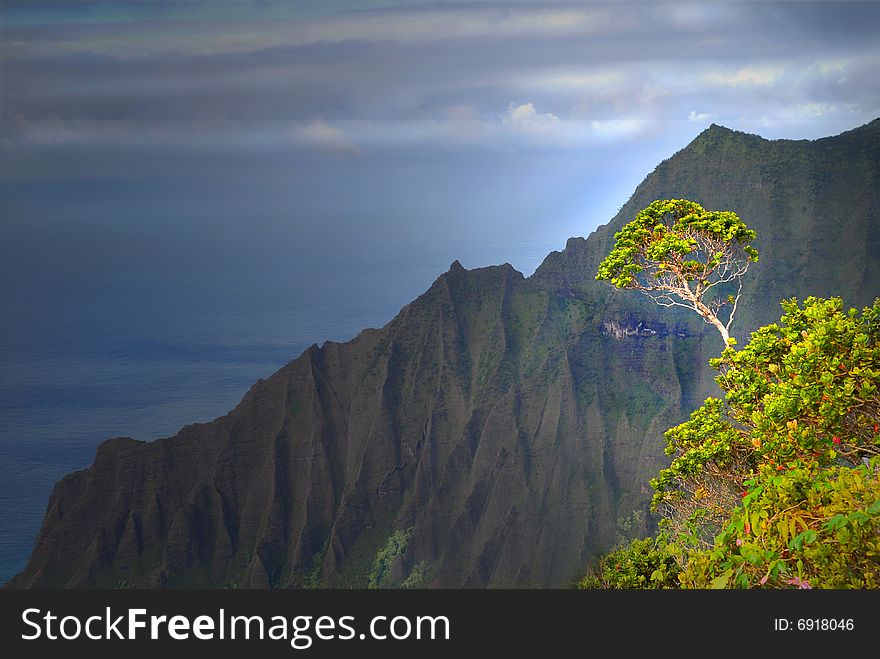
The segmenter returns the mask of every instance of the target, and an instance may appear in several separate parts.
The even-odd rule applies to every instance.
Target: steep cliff
[[[116,438],[101,445],[91,468],[67,476],[56,485],[27,568],[9,584],[14,587],[151,586],[365,586],[369,581],[386,586],[561,586],[575,578],[595,554],[610,547],[629,513],[645,508],[649,495],[646,479],[663,464],[662,430],[683,418],[714,386],[707,360],[721,350],[720,338],[697,319],[657,307],[636,293],[619,293],[594,281],[596,267],[610,247],[613,233],[655,198],[687,197],[709,208],[734,210],[757,232],[761,260],[747,276],[736,337],[778,317],[778,300],[793,295],[842,295],[848,305],[864,305],[880,293],[880,120],[839,136],[815,141],[769,141],[713,125],[649,175],[611,223],[549,255],[533,276],[527,279],[508,265],[466,270],[457,262],[381,330],[366,330],[350,342],[315,345],[267,379],[258,381],[230,413],[211,422],[187,426],[174,437],[147,442]],[[380,551],[385,559],[378,574],[373,565]]]

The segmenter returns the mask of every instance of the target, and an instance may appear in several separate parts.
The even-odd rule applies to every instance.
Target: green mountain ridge
[[[598,264],[611,247],[614,232],[656,198],[685,197],[713,209],[733,210],[756,232],[761,259],[748,274],[733,336],[741,336],[778,317],[781,298],[839,295],[851,306],[865,305],[880,293],[880,119],[852,131],[816,141],[771,141],[713,125],[648,175],[613,220],[586,238],[570,238],[564,250],[551,253],[529,279],[506,265],[466,270],[457,262],[383,328],[366,330],[350,342],[315,345],[267,379],[258,381],[232,412],[209,423],[186,426],[176,436],[147,443],[119,437],[100,445],[93,466],[65,477],[55,486],[32,556],[8,587],[173,586],[247,587],[356,586],[422,586],[448,587],[565,586],[579,576],[594,557],[614,545],[632,511],[645,510],[651,495],[646,480],[664,465],[662,430],[684,419],[715,386],[707,361],[722,349],[716,332],[689,314],[658,307],[645,297],[615,290],[594,280]],[[626,533],[645,532],[644,519]],[[374,567],[381,553],[381,575]]]

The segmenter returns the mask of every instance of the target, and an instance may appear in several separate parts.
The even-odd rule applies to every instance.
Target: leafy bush
[[[664,535],[658,533],[658,536],[635,540],[603,557],[593,571],[582,579],[577,585],[580,589],[624,589],[673,588],[678,585],[677,577],[678,570],[675,558],[670,552]]]
[[[404,589],[417,589],[426,588],[429,584],[432,577],[437,567],[436,563],[430,563],[422,561],[414,565],[408,577],[399,586]]]
[[[394,531],[385,544],[377,553],[374,562],[372,570],[369,576],[368,588],[373,589],[385,587],[394,560],[405,552],[414,528],[410,528],[405,530],[398,530]]]
[[[760,475],[747,483],[751,488],[744,498],[742,505],[735,508],[725,529],[716,537],[713,549],[691,552],[679,578],[684,587],[720,587],[878,588],[880,583],[880,463],[876,458],[855,468],[837,465],[822,469],[815,464],[807,467],[795,467],[781,474],[768,466],[762,467]]]
[[[844,312],[841,300],[808,298],[801,307],[795,299],[782,302],[784,313],[779,323],[766,326],[754,332],[748,345],[738,352],[731,346],[710,363],[721,372],[717,379],[726,399],[710,398],[683,423],[665,433],[672,463],[655,477],[653,507],[663,515],[662,535],[610,554],[592,575],[607,587],[653,587],[643,579],[645,570],[674,558],[677,566],[676,582],[683,587],[782,587],[875,588],[880,580],[880,311],[880,299],[872,307]],[[624,573],[609,577],[610,558]],[[666,585],[670,577],[664,571],[657,580]]]

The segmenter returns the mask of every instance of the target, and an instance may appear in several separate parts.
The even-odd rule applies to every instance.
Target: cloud
[[[818,69],[821,74],[838,74],[838,80],[845,81],[846,77],[846,70],[853,60],[846,58],[835,58],[833,59],[823,60],[821,59],[816,62],[814,66]]]
[[[18,133],[4,125],[6,137],[36,144],[164,143],[176,140],[191,144],[298,148],[350,156],[380,147],[467,148],[573,148],[600,140],[628,139],[667,121],[693,128],[693,122],[746,123],[762,120],[847,120],[854,126],[880,115],[880,44],[869,27],[880,21],[880,3],[814,8],[818,3],[617,3],[459,2],[285,3],[240,1],[232,3],[140,3],[136,12],[105,23],[95,12],[55,11],[41,17],[40,4],[28,3],[39,21],[7,20],[2,27],[4,117],[28,122]],[[5,18],[22,11],[23,3],[13,3]],[[657,48],[657,33],[675,48]]]
[[[834,114],[838,109],[835,104],[811,102],[796,105],[793,109],[795,114],[804,118],[819,118]]]
[[[356,144],[349,140],[343,131],[323,120],[316,120],[303,125],[297,125],[294,130],[294,137],[303,143],[319,151],[339,155],[365,155],[365,151]]]
[[[5,124],[0,144],[28,144],[39,147],[54,147],[84,144],[88,142],[87,129],[85,133],[81,128],[82,122],[74,122],[53,118],[39,121],[30,121],[19,119],[15,119],[4,122]]]
[[[735,87],[748,86],[770,86],[780,78],[784,72],[784,66],[777,64],[764,64],[744,67],[734,72],[726,72],[714,71],[706,74],[705,81],[712,85]]]
[[[459,104],[441,108],[439,113],[443,118],[454,121],[471,122],[479,119],[479,112],[475,106],[467,104]]]
[[[523,89],[534,89],[559,93],[594,93],[614,87],[622,87],[633,80],[632,71],[628,66],[626,70],[619,64],[614,65],[596,66],[586,69],[567,69],[559,70],[549,69],[533,71],[518,74],[513,82]]]
[[[529,102],[519,105],[510,102],[506,114],[500,119],[503,125],[515,131],[520,131],[530,135],[537,136],[548,135],[560,127],[559,117],[551,113],[538,113],[533,104]]]
[[[227,12],[211,10],[212,2],[196,8],[196,14],[172,3],[157,3],[153,9],[146,5],[133,20],[106,22],[97,14],[66,22],[50,23],[47,30],[27,24],[22,30],[38,40],[41,49],[59,54],[95,51],[122,57],[147,56],[165,53],[207,55],[232,52],[245,53],[271,48],[352,42],[391,42],[399,44],[419,44],[442,41],[574,36],[615,33],[626,28],[633,12],[622,13],[603,6],[585,7],[545,7],[528,2],[515,8],[491,3],[428,5],[421,7],[392,6],[372,10],[358,6],[357,10],[295,15],[284,11],[282,3],[261,3],[275,7],[276,15],[267,20],[258,3],[241,2],[241,6]],[[52,38],[60,29],[67,35],[65,39]]]
[[[740,8],[734,3],[724,2],[702,3],[694,3],[664,2],[654,4],[649,11],[658,22],[667,23],[676,27],[694,31],[710,29],[720,22],[732,22],[741,17]]]
[[[110,147],[164,149],[190,148],[205,149],[256,149],[265,150],[275,148],[293,149],[300,148],[327,154],[349,156],[366,156],[366,151],[350,138],[346,131],[324,120],[304,121],[231,121],[227,120],[203,121],[106,121],[50,118],[43,120],[16,119],[7,122],[2,142],[9,145],[44,147],[48,148],[79,147],[101,148]]]
[[[645,134],[648,130],[655,122],[644,119],[617,119],[613,120],[594,120],[589,123],[595,136],[602,140],[630,139]]]

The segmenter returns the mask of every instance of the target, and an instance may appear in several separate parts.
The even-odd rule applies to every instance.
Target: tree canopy
[[[708,211],[695,202],[684,199],[656,200],[615,234],[616,244],[599,266],[596,280],[605,280],[617,288],[641,291],[663,306],[681,306],[695,311],[718,330],[727,345],[730,336],[729,332],[741,293],[742,278],[751,263],[757,261],[758,251],[749,244],[757,237],[734,212],[726,211]],[[726,306],[726,319],[718,315]],[[731,284],[737,282],[735,292]]]
[[[610,553],[581,585],[588,587],[781,587],[880,588],[880,313],[880,300],[861,311],[843,309],[842,300],[809,298],[800,306],[796,300],[784,301],[781,321],[759,329],[741,352],[729,347],[711,364],[720,371],[717,380],[726,398],[709,398],[689,419],[665,433],[672,463],[651,482],[656,492],[652,505],[663,517],[660,534]]]

